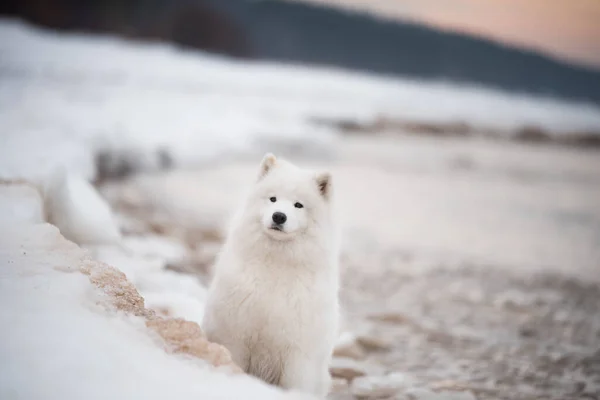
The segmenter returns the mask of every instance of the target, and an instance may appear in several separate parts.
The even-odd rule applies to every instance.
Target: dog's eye
[[[275,202],[277,201],[276,197],[270,197],[270,201],[274,203]]]
[[[302,208],[304,207],[301,203],[297,202],[293,205],[297,208]]]

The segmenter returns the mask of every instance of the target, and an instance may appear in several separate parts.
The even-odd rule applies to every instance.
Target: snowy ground
[[[342,263],[344,274],[342,296],[347,317],[346,330],[350,332],[350,345],[339,353],[359,360],[347,368],[355,373],[368,375],[349,389],[342,386],[335,398],[346,398],[349,391],[368,394],[373,380],[391,391],[407,394],[406,387],[456,391],[465,397],[470,391],[478,399],[522,399],[539,398],[562,399],[595,398],[600,391],[600,207],[600,160],[598,153],[581,150],[479,141],[402,138],[377,139],[353,138],[340,143],[337,161],[318,164],[305,160],[304,164],[333,170],[344,236]],[[178,171],[140,176],[126,182],[106,184],[102,189],[134,236],[144,232],[164,232],[189,246],[189,256],[168,268],[206,280],[211,275],[205,258],[194,256],[219,249],[212,243],[223,235],[223,227],[246,187],[253,183],[257,162],[198,171]],[[374,348],[354,343],[353,335],[377,343]]]
[[[138,319],[97,308],[97,291],[82,274],[67,274],[60,267],[76,268],[88,255],[121,269],[156,313],[199,322],[212,261],[224,235],[223,227],[247,185],[252,182],[260,155],[269,149],[305,164],[330,168],[334,172],[344,237],[343,258],[347,343],[332,370],[336,376],[357,377],[350,385],[341,378],[332,397],[376,396],[410,399],[465,399],[596,398],[600,390],[600,158],[597,151],[466,139],[441,139],[397,136],[345,137],[332,126],[315,125],[315,120],[371,121],[379,116],[436,123],[462,122],[509,133],[521,127],[536,126],[560,136],[583,131],[600,132],[600,108],[514,95],[478,88],[370,77],[338,71],[238,62],[197,53],[186,53],[164,45],[131,43],[116,39],[56,34],[1,19],[0,28],[0,179],[30,178],[37,181],[59,164],[91,180],[98,175],[97,153],[114,154],[116,163],[126,160],[147,171],[123,181],[107,181],[99,189],[115,210],[124,236],[121,246],[88,246],[87,256],[40,221],[44,217],[34,190],[0,186],[1,280],[0,398],[78,398],[91,396],[123,398],[174,397],[233,398],[240,393],[260,399],[282,394],[248,379],[232,378],[186,358],[167,354]]]
[[[111,271],[104,265],[92,261],[84,251],[62,237],[56,228],[43,222],[41,218],[41,200],[33,188],[20,185],[0,185],[2,204],[0,243],[0,327],[0,398],[8,400],[25,399],[196,399],[200,398],[227,399],[250,396],[254,398],[304,398],[294,394],[289,396],[243,375],[234,376],[216,372],[205,362],[198,358],[169,353],[161,339],[146,325],[144,316],[128,312],[125,307],[113,307],[112,302],[127,301],[127,292],[113,282],[102,279],[111,276]],[[111,290],[116,291],[117,298],[111,297]],[[186,344],[191,347],[194,337]]]
[[[600,133],[600,109],[593,105],[573,104],[494,91],[483,88],[374,77],[327,69],[315,69],[258,63],[244,63],[198,53],[183,52],[166,45],[136,43],[110,38],[59,34],[32,28],[15,21],[3,19],[0,23],[0,120],[3,144],[0,148],[0,176],[35,175],[59,162],[76,169],[87,177],[95,177],[94,156],[99,150],[129,152],[144,168],[158,168],[160,164],[172,162],[180,166],[194,166],[227,156],[261,153],[265,148],[280,147],[293,154],[303,153],[313,156],[329,155],[339,135],[335,129],[314,122],[320,120],[372,121],[380,115],[390,119],[439,123],[464,123],[509,134],[522,127],[535,127],[560,135],[591,131]]]

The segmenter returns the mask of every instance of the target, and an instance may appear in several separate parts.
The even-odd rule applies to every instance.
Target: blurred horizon
[[[559,0],[489,0],[483,1],[471,0],[290,0],[301,2],[332,6],[370,13],[389,19],[419,23],[433,28],[451,31],[488,39],[529,50],[539,52],[563,61],[600,70],[600,2],[592,0],[578,0],[566,2]]]
[[[410,20],[384,18],[365,12],[345,12],[343,8],[310,1],[257,0],[158,0],[129,2],[90,0],[73,3],[66,0],[13,0],[0,5],[0,15],[15,16],[34,24],[64,31],[113,34],[128,39],[159,41],[247,60],[260,60],[302,65],[328,66],[380,75],[482,86],[518,93],[532,94],[544,97],[600,104],[600,69],[566,62],[545,52],[499,42],[491,38],[446,29]],[[513,7],[513,13],[519,11],[520,7]],[[464,7],[475,10],[479,7]]]

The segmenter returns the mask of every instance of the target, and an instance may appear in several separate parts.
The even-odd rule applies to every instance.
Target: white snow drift
[[[35,191],[22,186],[4,186],[0,187],[3,210],[0,237],[0,344],[0,398],[7,400],[28,399],[99,399],[211,399],[258,398],[262,399],[301,398],[297,394],[285,393],[248,376],[231,376],[214,371],[203,360],[166,353],[160,342],[146,327],[143,319],[108,310],[98,304],[104,303],[104,295],[90,283],[89,278],[77,271],[87,257],[83,251],[63,238],[53,226],[41,223],[38,212],[41,202]]]
[[[222,157],[227,154],[264,153],[277,145],[294,154],[302,151],[312,154],[331,149],[336,137],[336,130],[311,123],[315,118],[367,121],[382,115],[393,118],[436,123],[459,122],[505,131],[525,126],[535,126],[558,134],[581,131],[600,131],[600,109],[595,105],[565,103],[553,100],[505,93],[480,87],[377,77],[331,69],[288,66],[256,62],[242,62],[198,52],[185,52],[164,44],[144,44],[107,37],[56,33],[31,27],[17,21],[0,19],[0,124],[2,130],[0,177],[31,175],[58,163],[77,169],[87,177],[94,177],[93,154],[99,149],[132,152],[143,167],[154,168],[161,162],[157,151],[166,151],[177,165],[193,165]]]

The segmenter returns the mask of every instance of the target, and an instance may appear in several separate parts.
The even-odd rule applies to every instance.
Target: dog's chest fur
[[[230,321],[237,326],[233,327],[242,335],[247,346],[252,348],[268,342],[270,347],[277,347],[281,351],[288,347],[319,346],[319,343],[329,342],[325,336],[335,329],[337,306],[337,280],[326,260],[320,260],[320,265],[311,265],[310,269],[298,264],[292,265],[277,264],[276,259],[269,262],[263,260],[232,260],[237,267],[219,277],[228,289],[227,299],[232,313]]]

